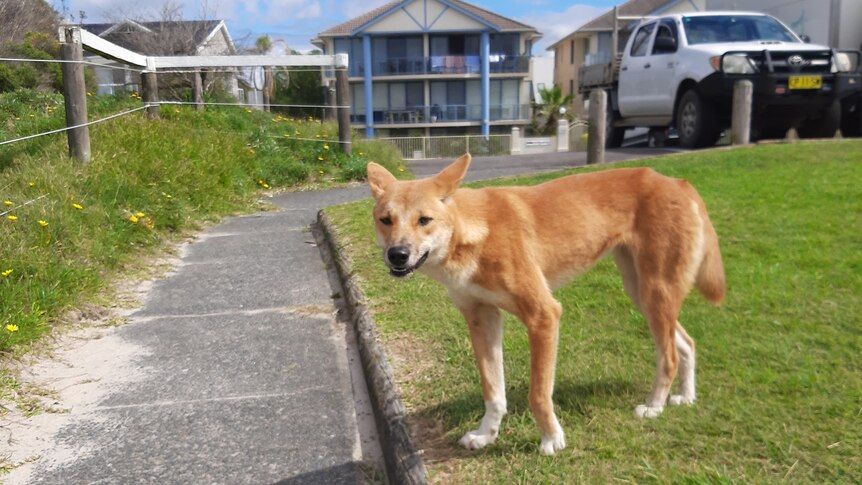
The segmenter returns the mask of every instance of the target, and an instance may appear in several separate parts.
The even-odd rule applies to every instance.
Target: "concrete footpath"
[[[337,316],[331,277],[310,229],[320,208],[369,196],[365,186],[319,192],[295,192],[267,198],[281,210],[230,218],[207,230],[182,249],[176,271],[153,285],[142,308],[131,315],[128,324],[109,330],[103,341],[117,341],[131,349],[124,357],[104,354],[96,341],[82,352],[115,368],[104,375],[106,387],[73,405],[39,461],[33,463],[23,483],[275,483],[318,484],[383,482],[384,464],[350,325]],[[468,180],[583,165],[583,154],[567,153],[544,156],[474,158]],[[661,155],[663,150],[628,149],[608,152],[608,160]],[[448,160],[412,162],[410,166],[419,177],[438,171]],[[111,382],[110,375],[127,374],[135,377]]]

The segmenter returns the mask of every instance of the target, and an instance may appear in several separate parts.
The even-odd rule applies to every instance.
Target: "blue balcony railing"
[[[445,105],[401,107],[394,107],[383,109],[375,109],[373,113],[374,125],[428,124],[428,123],[465,122],[481,121],[481,105],[451,104]],[[504,121],[509,120],[513,121],[529,119],[530,113],[529,105],[523,104],[502,104],[490,106],[490,121]],[[365,123],[365,115],[361,113],[351,113],[351,123]]]
[[[419,57],[389,58],[373,62],[373,75],[378,76],[416,75],[429,74],[481,74],[481,56],[462,56],[441,56]],[[491,54],[489,58],[490,73],[528,73],[530,56],[508,56]],[[364,67],[351,64],[350,76],[362,76],[364,72]]]

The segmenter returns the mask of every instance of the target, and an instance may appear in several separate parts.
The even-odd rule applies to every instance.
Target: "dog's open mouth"
[[[428,252],[426,252],[417,262],[413,267],[406,267],[402,268],[394,267],[390,267],[390,275],[401,278],[407,276],[415,270],[419,269],[426,260],[428,256]]]

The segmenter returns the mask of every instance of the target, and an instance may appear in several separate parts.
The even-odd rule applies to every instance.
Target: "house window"
[[[571,39],[570,44],[570,64],[574,64],[575,52],[575,41]]]

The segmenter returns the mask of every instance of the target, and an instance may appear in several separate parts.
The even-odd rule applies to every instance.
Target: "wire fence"
[[[499,134],[486,136],[479,135],[447,136],[409,137],[395,137],[377,138],[391,144],[399,150],[403,158],[408,160],[419,159],[444,158],[452,158],[467,153],[480,156],[485,155],[507,155],[512,153],[511,141],[512,137],[508,134]]]
[[[159,88],[159,100],[148,102],[143,100],[139,94],[143,86],[141,75],[150,72],[143,68],[124,65],[103,57],[93,56],[83,60],[39,59],[12,57],[0,57],[0,65],[15,65],[20,63],[39,64],[79,64],[90,70],[88,96],[118,96],[125,93],[135,100],[140,101],[141,105],[103,116],[86,122],[54,129],[44,129],[31,133],[21,133],[9,128],[15,125],[10,118],[5,130],[0,126],[0,147],[87,127],[160,106],[191,106],[207,109],[219,109],[270,110],[274,116],[306,120],[321,121],[335,109],[351,107],[331,104],[287,103],[265,103],[259,85],[263,66],[251,68],[221,67],[208,67],[204,69],[168,69],[156,71],[156,75],[163,80]],[[201,101],[191,101],[194,80],[191,75],[202,75],[210,76]],[[292,140],[317,143],[340,143],[337,139],[290,136]],[[280,73],[321,72],[321,68],[292,68],[277,68]],[[48,123],[56,125],[62,123],[62,108],[57,108],[53,113],[56,123]],[[326,68],[331,71],[344,69]]]

